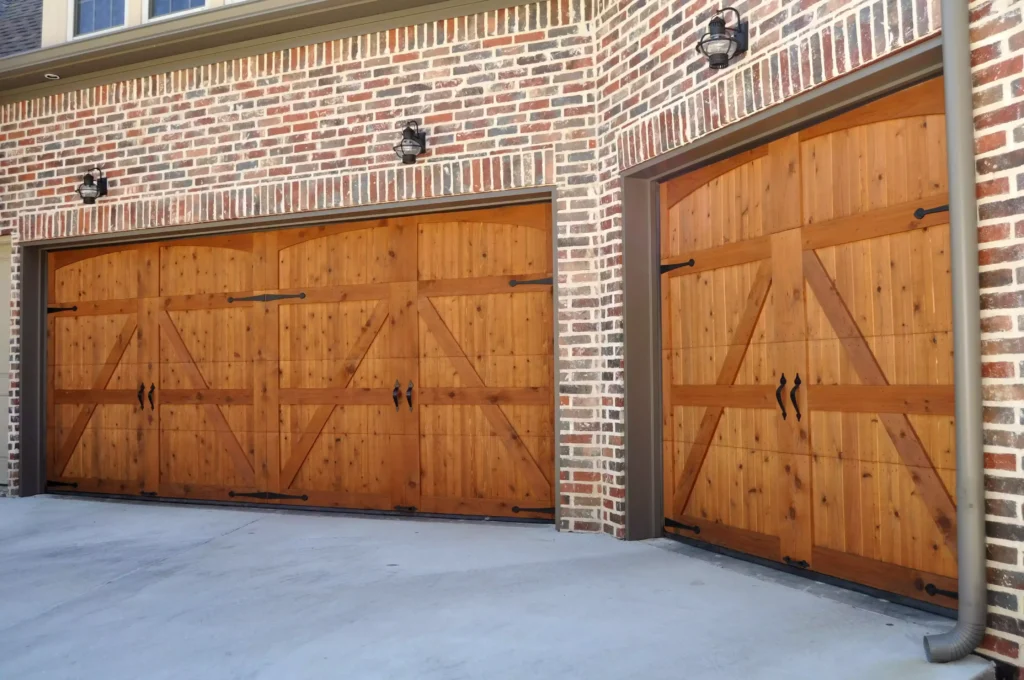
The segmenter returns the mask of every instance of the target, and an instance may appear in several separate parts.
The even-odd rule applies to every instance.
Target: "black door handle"
[[[140,405],[140,409],[144,409],[144,401],[145,387],[144,383],[141,383],[138,390],[137,395],[138,400]]]
[[[151,406],[151,410],[155,410],[154,402],[155,384],[150,383],[152,384],[148,393],[148,399]]]
[[[410,379],[406,393],[406,397],[410,411],[413,411],[413,389],[414,387],[412,379],[411,381]]]
[[[796,418],[798,422],[801,420],[801,414],[797,400],[797,391],[801,384],[801,380],[799,374],[796,374],[793,387],[790,393],[790,399],[796,414]]]
[[[924,218],[926,216],[932,214],[949,211],[950,206],[947,204],[930,209],[918,208],[914,213],[914,217],[919,220]]]
[[[400,382],[396,379],[392,395],[396,411],[399,411],[399,402],[401,394],[401,387]]]
[[[787,382],[784,374],[782,374],[780,380],[780,384],[776,391],[775,395],[779,406],[781,410],[782,416],[784,420],[787,418],[787,413],[783,402],[782,395],[783,390]]]

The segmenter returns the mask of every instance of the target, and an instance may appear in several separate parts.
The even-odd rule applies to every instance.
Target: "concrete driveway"
[[[629,544],[598,535],[560,534],[549,526],[366,518],[336,515],[83,500],[47,497],[0,499],[0,678],[138,679],[438,679],[700,679],[704,678],[963,679],[987,676],[989,665],[977,657],[953,665],[932,667],[923,661],[921,635],[950,626],[949,621],[662,540]]]

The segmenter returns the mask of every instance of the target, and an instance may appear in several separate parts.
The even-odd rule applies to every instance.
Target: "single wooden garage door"
[[[949,239],[942,79],[925,83],[771,143],[662,184],[662,265],[665,510],[668,530],[762,557],[955,608],[956,528]]]
[[[56,490],[457,514],[551,517],[553,513],[554,421],[550,205],[536,205],[345,223],[319,227],[207,237],[52,253],[49,271],[48,487]]]

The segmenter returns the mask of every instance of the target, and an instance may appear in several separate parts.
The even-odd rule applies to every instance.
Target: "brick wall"
[[[983,374],[986,467],[989,601],[989,634],[983,645],[989,655],[1020,665],[1020,646],[1024,639],[1024,613],[1021,594],[1024,578],[1020,547],[1024,537],[1021,502],[1024,498],[1024,470],[1020,456],[1024,441],[1024,295],[1024,175],[1020,174],[1024,151],[1024,33],[1020,2],[988,0],[971,2],[977,170],[977,194],[979,198]]]
[[[564,528],[623,535],[624,489],[620,171],[926,38],[939,30],[938,0],[748,0],[736,4],[751,24],[751,51],[722,73],[711,73],[692,49],[717,4],[704,0],[550,0],[509,9],[299,48],[9,105],[0,108],[0,229],[25,239],[182,224],[541,185],[558,187],[559,350],[564,424],[559,447]],[[1017,663],[1024,622],[1021,606],[1024,479],[1024,380],[1024,175],[1016,171],[1024,159],[1024,31],[1019,0],[974,0],[973,17],[981,252],[991,611],[987,653]],[[404,119],[421,118],[430,133],[431,151],[414,169],[399,167],[389,150]],[[16,490],[18,467],[18,332],[19,264],[15,252],[12,349],[11,481]],[[96,208],[82,208],[72,192],[83,169],[98,163],[110,169],[113,193]]]
[[[532,186],[558,187],[561,349],[565,427],[559,449],[565,529],[598,530],[600,495],[592,433],[602,429],[600,308],[594,303],[599,274],[591,233],[596,220],[596,121],[590,8],[580,0],[550,0],[507,9],[297,48],[7,105],[0,109],[0,227],[26,239],[156,227]],[[420,119],[429,133],[430,150],[414,168],[402,168],[391,151],[407,119]],[[11,488],[17,491],[19,431],[18,288],[16,283],[12,347]],[[112,194],[93,208],[82,207],[73,191],[85,169],[97,164],[109,170]]]
[[[623,536],[625,451],[623,447],[622,306],[622,242],[619,171],[666,152],[894,52],[939,30],[937,2],[926,0],[750,0],[734,4],[749,23],[750,50],[721,72],[711,71],[694,49],[708,22],[722,4],[708,0],[662,0],[651,2],[596,0],[595,19],[599,138],[608,142],[601,146],[599,161],[601,302],[603,314],[604,354],[610,357],[604,371],[612,379],[604,383],[607,426],[613,429],[602,443],[604,513],[602,519],[604,531]]]

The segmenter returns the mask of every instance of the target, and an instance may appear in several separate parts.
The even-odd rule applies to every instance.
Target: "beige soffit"
[[[96,37],[14,55],[0,60],[0,103],[6,103],[193,66],[309,44],[523,4],[524,0],[449,0],[442,2],[421,0],[251,0],[191,14],[176,20],[156,22]],[[58,82],[44,79],[45,73],[57,73],[61,78]]]

